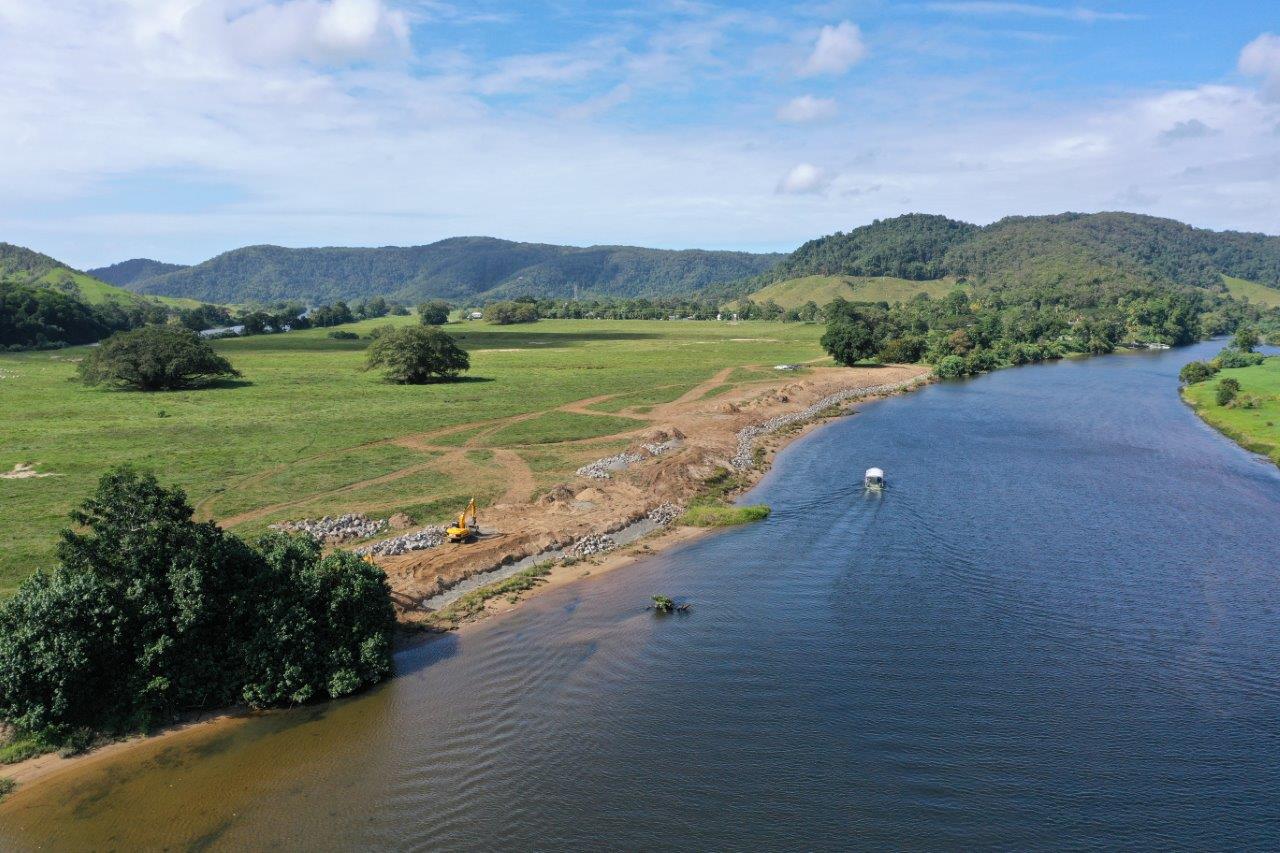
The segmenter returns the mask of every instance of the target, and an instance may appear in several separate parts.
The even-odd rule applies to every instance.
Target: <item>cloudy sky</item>
[[[811,237],[909,211],[935,212],[984,223],[1006,215],[1120,209],[1170,216],[1202,226],[1280,232],[1280,3],[1176,0],[1000,2],[961,0],[712,3],[693,0],[624,3],[565,0],[0,0],[0,240],[31,246],[81,268],[138,256],[192,263],[239,245],[404,245],[477,234],[546,242],[786,250]]]

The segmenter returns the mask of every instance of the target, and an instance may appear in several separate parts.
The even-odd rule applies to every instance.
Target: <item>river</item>
[[[603,577],[552,590],[505,616],[399,655],[400,677],[364,696],[156,741],[16,794],[0,810],[2,849],[547,849],[1082,848],[1277,848],[1280,836],[1280,473],[1203,425],[1176,395],[1177,368],[1220,348],[1213,343],[1167,352],[1124,355],[1007,370],[875,403],[793,443],[749,498],[774,506],[767,522],[705,538]],[[692,613],[661,618],[643,610],[654,592],[693,602]],[[863,494],[860,474],[871,464],[885,468],[891,485],[881,497]]]

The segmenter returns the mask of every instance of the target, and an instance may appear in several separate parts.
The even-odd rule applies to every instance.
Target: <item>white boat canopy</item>
[[[884,474],[883,470],[877,467],[868,468],[865,474],[865,479],[884,479]]]

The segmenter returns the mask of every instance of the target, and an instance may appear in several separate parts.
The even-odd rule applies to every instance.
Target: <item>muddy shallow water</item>
[[[723,849],[1153,846],[1206,848],[1277,847],[1280,837],[1280,473],[1205,427],[1176,397],[1179,365],[1217,350],[1206,346],[1016,369],[882,401],[795,442],[748,500],[769,502],[775,513],[765,522],[695,542],[606,576],[550,591],[509,614],[399,656],[400,677],[360,698],[177,734],[21,790],[0,808],[0,849],[586,849],[678,846]],[[695,603],[688,615],[657,617],[642,609],[654,592]],[[881,497],[863,494],[860,474],[871,464],[885,468],[891,485]]]

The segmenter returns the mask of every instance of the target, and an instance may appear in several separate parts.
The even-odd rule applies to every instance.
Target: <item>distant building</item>
[[[467,319],[474,320],[478,320],[483,318],[483,313],[480,311],[472,311],[467,315]]]

